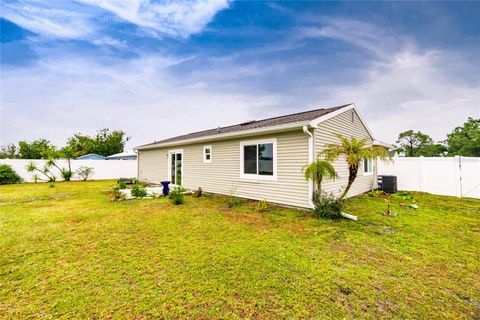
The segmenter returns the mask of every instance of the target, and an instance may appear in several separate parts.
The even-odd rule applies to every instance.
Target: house
[[[94,153],[90,153],[76,158],[76,160],[103,160],[107,159],[105,157]]]
[[[137,160],[137,154],[132,150],[130,151],[128,151],[111,155],[106,157],[107,160]]]
[[[379,146],[384,148],[388,150],[388,156],[391,158],[398,157],[399,155],[397,151],[395,150],[395,146],[391,144],[382,141],[376,140],[374,140],[373,143],[374,146]]]
[[[303,166],[313,161],[326,143],[335,143],[339,141],[334,133],[367,140],[369,144],[373,144],[373,137],[354,104],[350,104],[331,108],[319,109],[255,121],[251,121],[229,126],[186,134],[136,147],[138,154],[138,180],[156,184],[165,180],[192,190],[201,187],[203,191],[258,200],[265,199],[270,202],[284,205],[308,208],[312,207],[313,182],[305,180],[302,171]],[[353,196],[373,189],[376,185],[376,175],[373,161],[363,161],[357,177],[348,196]],[[333,162],[339,177],[333,181],[325,181],[322,185],[323,190],[339,194],[347,184],[348,170],[346,162],[341,158]]]

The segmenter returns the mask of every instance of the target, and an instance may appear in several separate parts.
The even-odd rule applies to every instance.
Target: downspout
[[[313,162],[314,156],[314,142],[313,135],[309,130],[308,126],[304,125],[302,129],[304,133],[308,136],[308,144],[309,148],[308,157],[308,162],[309,164]],[[313,199],[312,201],[313,193],[313,180],[309,180],[308,182],[309,196],[309,204],[311,208],[314,208]]]
[[[139,150],[133,150],[137,155],[137,160],[136,158],[137,163],[136,174],[136,178],[138,181],[140,177],[139,174],[139,167],[140,169],[139,163],[140,159],[140,155],[138,151]]]

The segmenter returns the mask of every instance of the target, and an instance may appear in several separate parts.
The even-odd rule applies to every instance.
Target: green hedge
[[[10,165],[2,164],[4,165],[0,165],[0,185],[7,184],[13,184],[22,182],[22,178],[14,171]]]

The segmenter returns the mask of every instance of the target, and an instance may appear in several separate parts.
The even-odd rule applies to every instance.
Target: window
[[[363,166],[364,175],[372,175],[373,173],[373,166],[372,159],[364,159]]]
[[[203,162],[206,163],[211,163],[212,161],[212,149],[211,145],[207,145],[203,147]]]
[[[240,146],[241,160],[241,167],[240,178],[246,178],[272,180],[276,180],[276,139],[269,139],[267,140],[251,141],[241,142]]]

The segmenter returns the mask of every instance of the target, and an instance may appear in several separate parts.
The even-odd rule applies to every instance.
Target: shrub
[[[3,164],[5,165],[0,165],[0,185],[7,184],[11,184],[20,183],[22,180],[20,176],[12,169],[10,165],[7,165]]]
[[[134,185],[131,191],[132,196],[139,198],[142,198],[146,196],[147,194],[146,190],[143,186],[139,185]]]
[[[228,208],[229,206],[230,208],[240,206],[242,203],[241,199],[240,199],[236,197],[229,197],[227,201]]]
[[[259,212],[264,212],[268,211],[268,206],[266,198],[257,202],[255,210]]]
[[[172,204],[177,205],[183,204],[184,202],[184,195],[185,189],[184,189],[180,187],[175,187],[174,189],[170,191],[168,196],[171,200]]]
[[[60,170],[62,178],[66,181],[70,181],[72,176],[73,176],[73,171],[64,168]]]
[[[76,172],[77,175],[84,181],[88,180],[94,173],[94,168],[90,167],[82,166]]]
[[[117,181],[117,183],[125,183],[126,185],[131,184],[136,184],[137,180],[136,178],[119,178]]]
[[[109,193],[111,202],[112,201],[121,200],[125,199],[125,194],[124,194],[120,192],[120,188],[117,186],[113,186],[110,193]]]
[[[406,191],[401,191],[392,195],[393,197],[398,198],[404,200],[414,200],[414,196],[410,193]]]
[[[373,190],[369,192],[368,191],[367,195],[372,197],[376,197],[381,196],[385,194],[386,193],[381,190]]]
[[[119,182],[118,184],[118,188],[121,189],[127,189],[127,184],[124,182]]]
[[[326,194],[328,193],[323,193],[314,198],[314,207],[315,205],[314,211],[315,215],[319,218],[324,218],[337,219],[342,217],[341,213],[345,205],[345,200],[336,198],[332,193]]]

